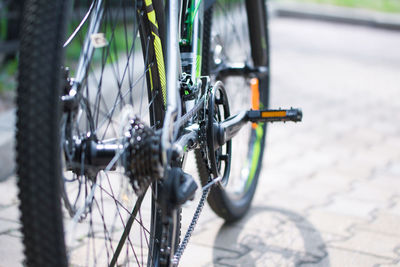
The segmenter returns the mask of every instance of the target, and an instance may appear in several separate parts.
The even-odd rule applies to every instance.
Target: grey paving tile
[[[398,230],[400,229],[400,216],[392,213],[389,212],[391,211],[383,210],[385,211],[378,212],[376,215],[376,219],[372,222],[366,225],[362,225],[356,228],[359,228],[365,230],[372,231],[377,233],[384,234],[395,237],[397,236],[399,245],[400,245],[400,234]]]
[[[381,206],[385,205],[384,204],[389,202],[391,195],[385,190],[379,187],[375,187],[370,185],[367,181],[363,183],[359,183],[355,184],[353,190],[349,193],[346,196],[350,198],[368,202],[373,202],[378,204]]]
[[[219,258],[223,258],[228,257],[236,258],[238,256],[238,252],[234,251],[216,249],[208,246],[200,245],[195,242],[191,242],[187,248],[184,255],[182,257],[180,262],[180,266],[196,266],[201,267],[216,266],[220,266],[215,262],[218,262]]]
[[[325,209],[326,211],[339,214],[358,218],[368,220],[371,216],[371,212],[375,209],[381,206],[373,202],[367,202],[359,200],[351,199],[347,197],[341,196],[337,196],[331,204],[326,206]]]
[[[324,185],[314,182],[313,179],[307,179],[291,187],[292,188],[287,189],[285,193],[296,196],[301,197],[309,201],[311,205],[317,205],[321,203],[327,203],[331,198],[331,194],[336,194],[340,189],[333,187],[328,187]],[[346,188],[341,189],[345,190]]]
[[[393,202],[393,206],[387,211],[390,212],[392,214],[397,215],[395,216],[400,216],[400,195],[397,195],[397,197],[394,203]]]
[[[399,194],[399,189],[398,191],[400,180],[400,176],[394,175],[390,175],[383,173],[377,173],[370,182],[370,186],[379,188],[380,190],[384,190],[388,196]]]
[[[21,240],[22,239],[14,237],[7,235],[0,235],[0,266],[5,267],[13,267],[22,266],[23,256],[22,249],[23,251]]]
[[[263,171],[259,178],[259,183],[263,190],[258,191],[264,195],[268,195],[272,192],[284,190],[291,187],[292,184],[297,183],[300,177],[293,172],[288,171],[283,168],[277,167],[271,167],[270,169],[268,165],[263,167]]]
[[[329,168],[322,169],[315,173],[309,180],[310,183],[318,184],[327,188],[333,188],[339,192],[342,192],[348,190],[350,186],[356,182],[361,180],[361,178],[351,172],[337,170],[336,165]]]
[[[390,263],[392,260],[382,257],[378,257],[365,253],[361,253],[356,251],[344,249],[328,246],[327,248],[328,256],[324,258],[318,263],[305,264],[300,266],[308,267],[315,266],[315,267],[344,266],[359,267],[374,266],[378,263]]]
[[[0,220],[6,220],[12,222],[18,223],[19,221],[19,217],[20,215],[19,210],[17,205],[10,205],[12,206],[7,206],[1,209],[0,210]]]
[[[371,174],[375,168],[375,166],[365,165],[366,164],[360,162],[354,161],[351,159],[355,152],[348,151],[349,157],[343,158],[345,159],[340,159],[334,167],[329,169],[330,170],[341,173],[345,174],[347,177],[351,177],[352,179],[363,180],[371,176]]]
[[[334,241],[329,244],[335,247],[349,250],[367,254],[371,255],[371,256],[387,258],[387,259],[392,260],[396,259],[398,256],[394,251],[398,245],[400,241],[399,237],[395,236],[390,236],[369,231],[364,231],[359,229],[355,229],[354,236],[344,241]]]
[[[326,154],[321,154],[314,150],[308,150],[299,158],[295,160],[287,162],[287,167],[290,168],[298,169],[298,167],[303,167],[313,168],[313,170],[318,170],[321,168],[332,165],[332,164],[337,160],[330,155]],[[293,163],[293,165],[290,164]]]
[[[299,196],[296,196],[288,194],[283,191],[284,192],[277,192],[270,196],[264,203],[264,205],[268,205],[268,206],[280,209],[290,210],[290,211],[302,214],[308,209],[313,206],[318,205],[324,205],[327,203],[324,199],[319,202],[314,202]]]
[[[17,201],[17,192],[16,181],[15,176],[13,176],[4,181],[5,182],[0,182],[0,209],[12,205],[16,205]]]
[[[1,239],[3,235],[10,235],[16,237],[21,237],[20,229],[21,227],[20,223],[15,221],[4,219],[0,219],[0,237]]]
[[[360,219],[353,216],[349,216],[338,213],[328,211],[322,207],[313,209],[308,212],[307,220],[319,231],[323,233],[331,233],[337,235],[325,240],[328,241],[339,239],[347,238],[352,234],[348,231],[351,226],[359,224],[366,224],[367,220]]]

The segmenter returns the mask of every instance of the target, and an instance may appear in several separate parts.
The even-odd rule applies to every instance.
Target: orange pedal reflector
[[[251,94],[252,98],[251,97],[252,105],[252,110],[259,110],[260,97],[259,90],[259,82],[258,78],[252,78],[250,81],[251,90]],[[257,123],[252,123],[252,128],[255,129],[257,128]]]
[[[247,111],[246,116],[248,121],[250,121],[254,123],[256,122],[260,123],[261,122],[276,122],[280,121],[283,122],[290,121],[297,122],[302,121],[302,113],[301,109],[297,109],[292,108],[288,109],[271,109],[251,110]]]
[[[272,117],[285,117],[287,115],[286,111],[262,111],[261,113],[261,117],[265,118]]]
[[[259,92],[259,82],[258,78],[252,78],[250,82],[251,87],[252,101],[252,110],[259,110],[259,101],[260,97]]]

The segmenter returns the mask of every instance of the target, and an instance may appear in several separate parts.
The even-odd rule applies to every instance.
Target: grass
[[[328,4],[347,7],[357,8],[361,8],[384,12],[395,13],[400,13],[400,0],[295,0],[295,2],[302,2],[313,3]]]
[[[13,90],[16,86],[16,79],[17,67],[18,63],[16,59],[14,59],[7,62],[2,65],[0,65],[0,93],[7,91]]]

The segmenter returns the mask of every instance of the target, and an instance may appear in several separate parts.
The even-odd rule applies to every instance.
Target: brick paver
[[[198,233],[183,259],[184,266],[209,266],[210,262],[217,266],[398,266],[400,262],[400,212],[400,102],[396,100],[400,95],[400,51],[395,47],[400,45],[400,37],[397,32],[381,31],[361,27],[285,19],[278,19],[271,22],[272,42],[272,106],[302,106],[305,120],[300,124],[273,124],[269,126],[268,148],[257,194],[250,214],[237,224],[221,226],[219,219],[207,222],[214,228]],[[204,246],[217,248],[212,255],[197,253],[198,246],[207,251]],[[220,249],[225,248],[236,252],[236,258]]]

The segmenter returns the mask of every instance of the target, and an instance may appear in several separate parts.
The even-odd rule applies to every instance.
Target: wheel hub
[[[69,159],[66,163],[67,169],[72,171],[78,175],[85,175],[94,181],[99,171],[107,169],[112,170],[116,169],[115,165],[109,166],[117,154],[120,153],[121,162],[136,194],[140,195],[144,193],[149,185],[156,180],[163,177],[163,167],[161,157],[161,153],[160,136],[155,131],[135,117],[129,121],[129,126],[124,135],[121,141],[115,140],[104,143],[97,140],[96,136],[92,136],[81,138],[75,138],[69,143],[73,143],[72,149],[68,149],[67,158]]]

